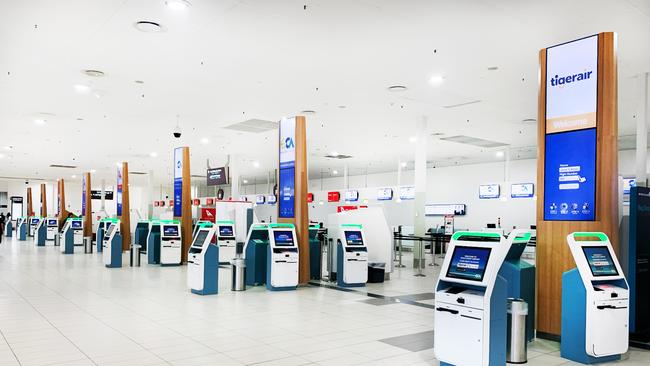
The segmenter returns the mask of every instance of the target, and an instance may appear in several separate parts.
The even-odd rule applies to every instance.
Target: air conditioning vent
[[[353,157],[349,155],[338,154],[336,155],[327,154],[329,155],[325,155],[326,158],[335,159],[343,160],[344,159],[349,159]]]
[[[252,119],[245,121],[236,123],[222,128],[237,131],[255,133],[259,133],[278,129],[278,123],[271,121],[256,119]]]
[[[470,145],[479,147],[488,148],[492,148],[508,146],[509,144],[488,140],[462,135],[456,135],[458,136],[442,137],[438,140],[452,142]]]
[[[465,106],[473,104],[479,103],[482,101],[480,100],[472,100],[474,101],[470,101],[456,104],[443,106],[441,107],[449,109],[452,108],[456,108]]]
[[[71,169],[75,169],[78,167],[76,166],[68,165],[56,164],[52,164],[48,167],[53,168],[58,168]]]
[[[134,171],[129,171],[129,175],[145,175],[148,173],[144,172]]]

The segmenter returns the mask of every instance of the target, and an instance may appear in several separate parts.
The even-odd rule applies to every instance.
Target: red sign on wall
[[[343,212],[347,211],[356,210],[358,207],[355,205],[344,205],[342,206],[338,206],[337,208],[337,212]]]
[[[307,202],[309,203],[313,202],[314,198],[314,197],[313,193],[308,193],[307,196]]]
[[[193,199],[193,205],[195,206],[199,206],[200,204],[200,199]]]
[[[332,192],[328,192],[328,202],[339,202],[340,200],[340,192],[336,191],[330,191]]]
[[[216,208],[210,208],[202,207],[201,210],[201,216],[200,220],[209,221],[213,223],[216,223]]]
[[[206,205],[214,205],[214,198],[207,198],[206,201]]]
[[[174,206],[174,200],[169,200],[169,206],[172,207]]]

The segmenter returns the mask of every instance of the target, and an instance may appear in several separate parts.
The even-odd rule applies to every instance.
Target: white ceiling
[[[536,118],[538,49],[605,30],[618,32],[620,135],[634,134],[634,117],[641,105],[642,84],[639,75],[650,70],[650,0],[515,1],[447,1],[329,0],[325,1],[191,0],[192,7],[182,11],[172,10],[161,0],[73,0],[61,1],[0,1],[0,149],[11,144],[12,150],[0,150],[0,176],[54,179],[95,169],[99,177],[114,179],[116,161],[129,161],[131,171],[153,171],[158,182],[170,182],[172,150],[175,146],[190,145],[192,154],[192,174],[203,175],[208,157],[214,165],[225,164],[228,154],[239,154],[246,162],[243,175],[263,177],[277,165],[276,131],[254,134],[226,130],[222,127],[249,119],[275,120],[307,110],[317,111],[307,116],[311,176],[318,176],[321,171],[342,170],[343,163],[322,157],[331,150],[354,156],[348,162],[352,174],[393,170],[399,159],[410,161],[415,147],[409,140],[419,119],[428,117],[431,133],[471,136],[511,144],[514,157],[535,157],[536,124],[523,124],[522,119]],[[428,157],[432,164],[442,165],[499,159],[492,150],[429,138]],[[140,32],[132,25],[140,19],[162,23],[166,32],[153,34]],[[85,68],[105,71],[105,77],[93,78],[81,73]],[[182,139],[171,137],[179,114]],[[391,85],[406,85],[408,90],[397,94],[386,89]],[[74,170],[49,168],[50,163],[79,166]],[[445,76],[442,85],[434,86],[428,80],[435,75]],[[91,91],[84,94],[75,90],[76,83],[89,86]],[[482,101],[453,109],[445,106],[474,101]],[[33,120],[44,119],[46,124],[38,127]]]

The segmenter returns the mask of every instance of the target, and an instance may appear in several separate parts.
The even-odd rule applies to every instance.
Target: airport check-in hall
[[[648,126],[650,122],[650,0],[505,1],[379,0],[108,0],[0,1],[0,366],[189,365],[393,365],[491,366],[516,365],[650,365],[650,183],[648,179]]]

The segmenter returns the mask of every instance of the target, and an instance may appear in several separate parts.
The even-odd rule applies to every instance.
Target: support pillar
[[[415,159],[414,169],[415,171],[414,188],[415,192],[414,209],[414,234],[417,236],[424,236],[426,231],[425,224],[426,185],[427,171],[426,163],[428,120],[426,116],[423,116],[416,126]],[[418,268],[418,266],[424,266],[425,259],[423,254],[424,250],[420,247],[424,244],[416,241],[414,244],[414,268]]]
[[[650,73],[645,73],[643,77],[643,83],[644,87],[642,113],[637,117],[636,140],[636,183],[640,186],[647,186],[647,151],[648,125],[650,122],[650,117],[648,113],[648,106],[649,102],[648,98]]]
[[[82,206],[82,215],[84,219],[84,224],[83,228],[84,236],[92,236],[92,201],[91,190],[92,186],[91,179],[91,173],[84,173],[83,190],[82,188],[83,199],[85,203]]]
[[[40,202],[41,200],[40,214],[43,218],[47,217],[47,201],[46,188],[46,184],[41,182],[40,187]]]

